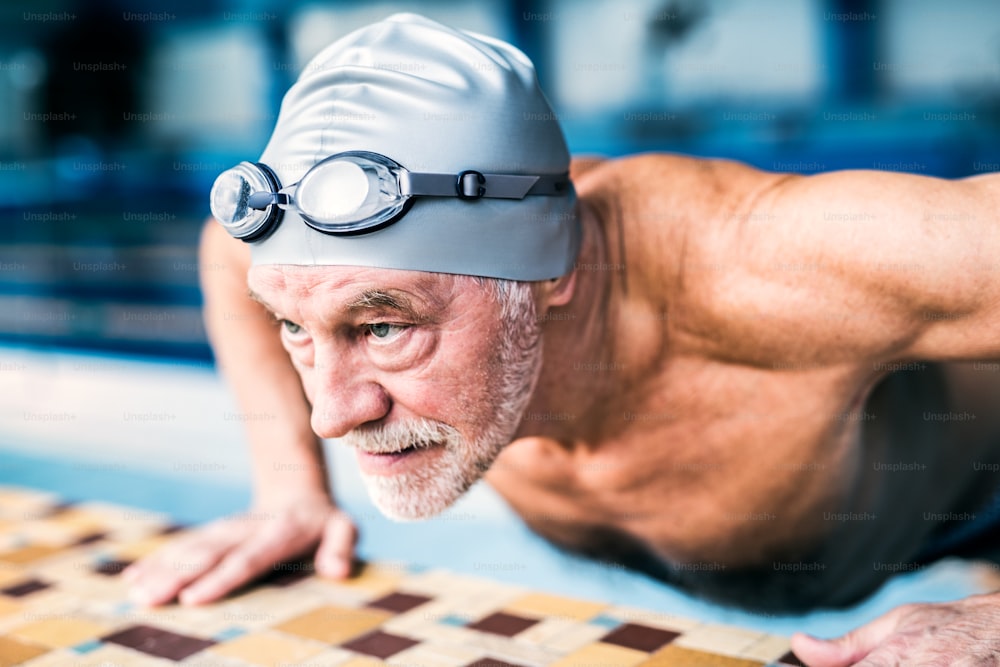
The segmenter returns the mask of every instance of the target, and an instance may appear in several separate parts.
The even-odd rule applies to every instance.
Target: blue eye
[[[388,323],[381,322],[366,325],[369,333],[374,337],[380,339],[389,339],[397,335],[403,331],[405,327]]]
[[[285,331],[292,335],[296,335],[302,331],[302,327],[296,323],[289,320],[284,319],[281,320],[281,324]]]

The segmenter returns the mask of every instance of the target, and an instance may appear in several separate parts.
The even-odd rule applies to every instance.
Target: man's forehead
[[[455,286],[455,276],[440,273],[363,267],[331,266],[261,265],[252,267],[247,277],[251,295],[266,304],[275,301],[316,297],[346,306],[367,302],[379,306],[378,294],[396,295],[402,297],[411,296],[430,305],[435,305],[448,300]]]

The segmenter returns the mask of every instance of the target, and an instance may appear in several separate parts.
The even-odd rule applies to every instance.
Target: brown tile
[[[467,625],[468,628],[499,635],[507,637],[511,637],[539,622],[535,619],[531,619],[500,612],[496,612],[476,622]]]
[[[680,635],[679,633],[637,624],[627,623],[617,628],[600,640],[604,642],[646,652],[653,652],[672,641]]]
[[[109,576],[114,576],[119,574],[126,568],[134,562],[130,560],[106,560],[98,563],[93,567],[93,571],[98,574]]]
[[[171,535],[177,533],[182,532],[187,529],[187,526],[180,524],[168,524],[159,530],[157,534],[164,535]]]
[[[99,541],[103,539],[108,535],[104,532],[97,531],[86,534],[80,537],[74,542],[73,546],[81,546],[91,544]]]
[[[805,667],[805,664],[791,651],[789,651],[777,661],[778,664],[793,667]]]
[[[134,625],[118,632],[102,637],[102,641],[118,644],[153,656],[176,661],[182,660],[215,644],[213,641],[182,635],[150,626],[142,625]]]
[[[465,666],[466,667],[524,667],[522,666],[507,662],[487,656]]]
[[[404,613],[433,599],[427,596],[412,594],[395,592],[370,602],[366,606],[385,610],[398,613]]]
[[[372,656],[381,659],[385,659],[421,642],[409,638],[391,634],[380,630],[372,632],[340,645],[342,648]]]
[[[49,588],[52,584],[36,579],[30,579],[14,585],[8,586],[0,590],[1,594],[11,597],[22,597],[41,590]]]

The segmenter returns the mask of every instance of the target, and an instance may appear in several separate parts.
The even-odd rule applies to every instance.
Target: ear
[[[539,314],[544,314],[549,308],[563,306],[570,302],[575,291],[577,273],[575,268],[561,277],[536,283],[538,287],[537,293]]]

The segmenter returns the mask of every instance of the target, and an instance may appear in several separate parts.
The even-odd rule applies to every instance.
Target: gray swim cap
[[[284,98],[276,126],[260,161],[272,169],[282,186],[297,183],[314,165],[336,153],[362,151],[386,156],[411,172],[456,175],[471,169],[486,175],[486,188],[495,187],[488,174],[541,176],[552,184],[569,170],[569,153],[556,118],[539,87],[533,66],[522,52],[500,40],[443,26],[419,15],[398,14],[347,35],[322,51],[309,63]],[[573,268],[581,238],[572,185],[565,179],[557,185],[561,192],[533,192],[522,198],[413,197],[412,206],[398,221],[365,233],[333,236],[306,225],[295,208],[287,209],[279,226],[265,238],[252,243],[253,264],[342,265],[428,271],[522,280],[541,280],[561,276]],[[477,173],[464,183],[475,193]]]

